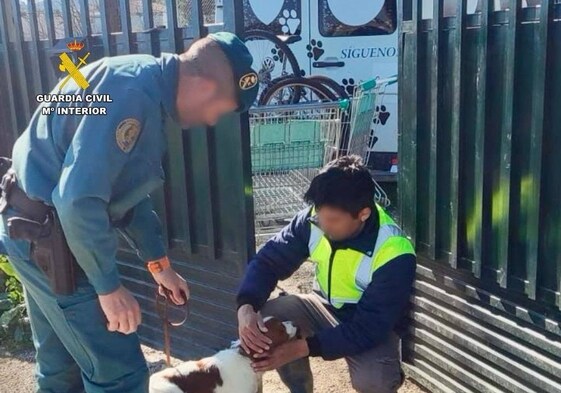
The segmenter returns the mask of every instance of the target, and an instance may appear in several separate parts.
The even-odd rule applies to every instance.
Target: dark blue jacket
[[[325,301],[327,307],[341,323],[337,327],[324,329],[307,339],[310,350],[310,356],[321,356],[327,360],[355,355],[373,348],[386,339],[392,330],[402,336],[406,327],[407,311],[415,273],[416,259],[414,255],[408,254],[395,258],[374,272],[371,282],[356,305],[348,304],[339,309],[335,309]],[[311,209],[306,209],[298,214],[293,220],[265,245],[250,262],[238,294],[238,305],[251,304],[256,311],[261,309],[274,289],[278,281],[290,277],[309,256],[308,243],[310,232]],[[374,250],[379,226],[379,219],[377,211],[373,209],[373,214],[366,222],[364,229],[354,238],[332,243],[332,248],[352,248],[364,253]]]

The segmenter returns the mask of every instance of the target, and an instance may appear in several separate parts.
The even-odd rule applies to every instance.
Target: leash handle
[[[184,303],[180,308],[184,310],[183,317],[177,321],[169,321],[169,307],[172,303],[170,300],[172,291],[161,285],[156,290],[156,306],[158,314],[163,323],[164,349],[166,360],[166,366],[171,368],[171,348],[169,327],[177,327],[183,325],[186,321],[190,313],[190,309],[185,295],[183,292],[182,294],[184,298]],[[172,304],[176,306],[175,303]]]
[[[185,293],[182,292],[184,303],[183,305],[177,305],[170,300],[171,298],[172,291],[162,285],[160,285],[156,292],[156,303],[157,309],[161,319],[168,322],[169,326],[177,327],[183,325],[187,320],[189,316],[190,312],[190,308]],[[168,308],[170,305],[174,306],[183,310],[183,314],[182,318],[176,321],[169,321]]]

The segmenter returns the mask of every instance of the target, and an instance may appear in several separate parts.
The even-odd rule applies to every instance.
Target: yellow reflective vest
[[[380,206],[376,205],[379,216],[379,228],[373,252],[366,254],[354,249],[340,249],[332,250],[331,243],[322,230],[314,223],[310,221],[311,229],[308,245],[310,260],[316,264],[314,290],[319,291],[335,308],[340,308],[345,304],[354,304],[358,303],[364,292],[372,280],[372,276],[375,271],[396,257],[406,254],[415,254],[414,247],[393,220]],[[312,215],[314,215],[315,209],[312,209]]]

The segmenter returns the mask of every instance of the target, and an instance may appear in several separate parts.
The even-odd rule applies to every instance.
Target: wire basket
[[[383,101],[387,87],[397,82],[397,76],[384,79],[372,79],[358,85],[355,89],[351,102],[350,131],[350,136],[348,146],[348,154],[356,154],[362,157],[365,162],[369,162],[369,156],[375,142],[374,135],[374,128],[376,113],[376,106],[380,106]]]
[[[382,105],[386,92],[387,87],[397,82],[397,76],[384,79],[376,78],[362,83],[356,87],[351,102],[351,113],[349,125],[350,129],[350,135],[347,148],[348,154],[356,154],[363,158],[364,163],[370,162],[370,157],[375,141],[374,134],[376,122],[376,107]],[[376,187],[375,192],[375,201],[383,207],[387,207],[392,203],[383,189],[375,180]]]
[[[257,232],[282,225],[304,207],[303,196],[313,178],[326,163],[338,157],[340,149],[342,115],[345,105],[337,102],[280,106],[257,107],[250,110],[251,151],[256,228]]]

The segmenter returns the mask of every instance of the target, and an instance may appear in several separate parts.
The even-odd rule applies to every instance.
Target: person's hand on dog
[[[153,277],[157,284],[159,284],[159,294],[166,297],[162,287],[164,287],[170,291],[170,299],[177,305],[182,305],[189,300],[190,292],[188,285],[185,279],[183,278],[170,267],[169,267],[159,272],[153,273]]]
[[[252,352],[261,353],[269,350],[272,340],[262,333],[269,331],[268,330],[265,325],[262,317],[259,313],[255,312],[251,305],[243,305],[238,310],[238,321],[240,344],[241,346],[247,354],[251,354]]]
[[[256,355],[257,360],[252,363],[253,370],[257,372],[263,372],[277,369],[289,363],[309,355],[309,348],[305,339],[298,339],[289,341],[279,346],[270,352],[261,353]]]

